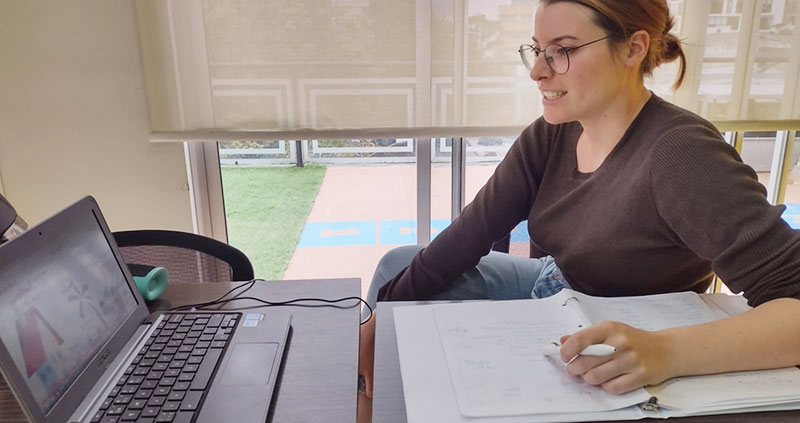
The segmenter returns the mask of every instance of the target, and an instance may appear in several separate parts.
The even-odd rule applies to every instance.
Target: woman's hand
[[[360,339],[359,362],[359,375],[363,376],[366,384],[366,397],[372,398],[373,389],[372,389],[374,362],[375,331],[376,313],[374,310],[371,317],[367,322],[360,326]]]
[[[567,370],[570,375],[579,376],[589,384],[602,387],[611,393],[620,394],[646,386],[660,383],[674,376],[673,365],[675,355],[663,332],[650,332],[634,328],[624,323],[607,321],[562,338],[561,359],[568,363]],[[593,344],[608,344],[616,347],[616,352],[608,356],[588,356],[578,355],[584,348]]]

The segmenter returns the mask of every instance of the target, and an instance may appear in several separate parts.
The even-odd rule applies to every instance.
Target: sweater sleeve
[[[377,297],[381,300],[422,300],[445,291],[454,279],[479,262],[480,258],[489,253],[493,243],[507,234],[521,221],[525,219],[531,208],[547,158],[552,127],[540,119],[526,129],[512,146],[493,174],[474,199],[450,225],[414,257],[410,265],[380,289]]]
[[[713,270],[734,293],[743,292],[749,303],[755,306],[779,297],[800,297],[800,232],[791,229],[781,217],[784,206],[773,206],[767,202],[765,189],[758,181],[754,170],[743,163],[735,149],[723,142],[710,124],[682,122],[671,126],[672,130],[661,139],[652,156],[651,171],[652,190],[658,211],[675,239],[702,258],[710,261]]]

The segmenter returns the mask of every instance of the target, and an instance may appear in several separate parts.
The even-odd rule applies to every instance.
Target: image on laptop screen
[[[44,413],[48,413],[58,399],[137,305],[134,297],[99,225],[89,219],[81,219],[57,234],[46,234],[51,241],[43,251],[22,255],[23,259],[0,269],[0,323],[0,337]]]

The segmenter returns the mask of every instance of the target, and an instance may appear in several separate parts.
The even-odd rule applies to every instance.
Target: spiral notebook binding
[[[579,317],[579,319],[590,324],[592,322],[587,318],[582,311],[578,308],[573,307],[572,309]],[[580,299],[575,296],[571,296],[566,298],[562,304],[563,307],[567,307],[570,303],[570,300],[572,300],[576,303],[580,303]],[[580,329],[584,328],[584,324],[579,324],[576,326]]]
[[[641,404],[641,409],[644,411],[654,412],[658,411],[659,408],[658,401],[657,397],[653,396],[651,396],[649,400],[646,402]]]
[[[562,306],[566,307],[567,306],[569,301],[572,300],[573,300],[576,302],[580,302],[580,301],[577,297],[573,296],[571,296],[564,300],[564,301],[562,304]]]

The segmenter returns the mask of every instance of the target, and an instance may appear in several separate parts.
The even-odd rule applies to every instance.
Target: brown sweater
[[[719,133],[709,122],[653,95],[601,166],[592,173],[577,172],[576,145],[582,129],[577,121],[553,126],[540,117],[523,132],[472,203],[465,208],[460,216],[415,257],[409,266],[379,291],[380,300],[422,300],[447,289],[452,280],[475,264],[490,251],[493,242],[508,234],[520,221],[528,219],[533,256],[552,255],[573,289],[595,296],[631,296],[689,290],[701,292],[707,288],[715,271],[733,292],[743,292],[752,306],[780,297],[800,297],[800,232],[793,230],[780,218],[785,206],[772,206],[766,201],[765,190],[750,167],[744,164],[734,149],[722,141]]]

